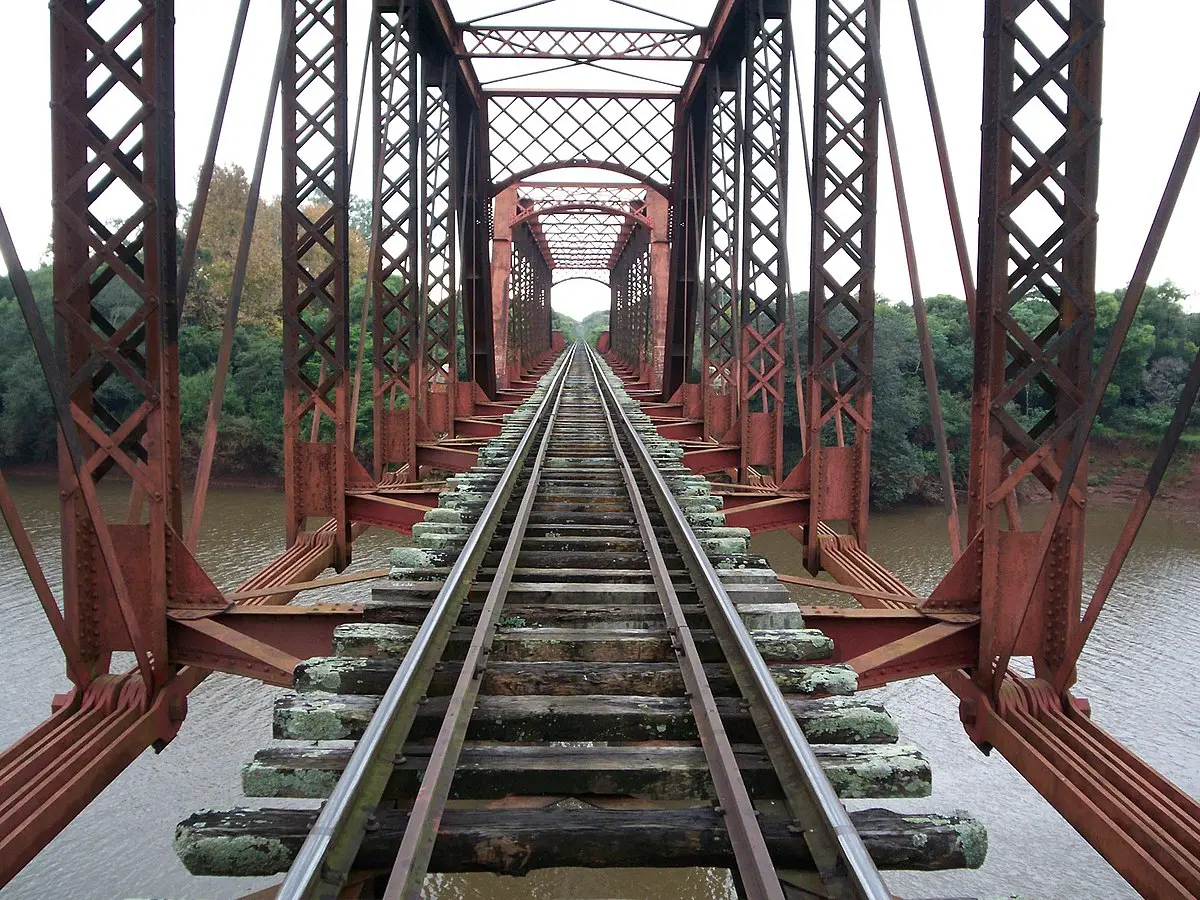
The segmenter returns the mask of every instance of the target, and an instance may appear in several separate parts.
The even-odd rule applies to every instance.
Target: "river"
[[[271,705],[278,690],[215,674],[191,694],[188,717],[178,736],[161,754],[145,753],[0,894],[7,898],[231,897],[267,886],[272,879],[194,879],[179,865],[172,848],[174,824],[196,810],[246,804],[240,792],[240,767],[270,739]],[[1189,607],[1200,595],[1200,532],[1152,513],[1081,661],[1079,693],[1091,699],[1095,719],[1192,795],[1200,794],[1200,701],[1193,687],[1200,682],[1200,617]],[[902,727],[902,739],[922,747],[934,766],[933,798],[884,804],[903,811],[967,809],[989,827],[989,856],[982,870],[964,873],[888,874],[889,887],[905,897],[1122,898],[1136,896],[1093,850],[997,755],[985,758],[966,739],[957,718],[957,702],[937,680],[926,678],[891,686],[879,692]],[[50,697],[66,686],[60,654],[6,532],[0,540],[0,614],[7,625],[0,634],[0,746],[7,746],[48,715]],[[718,872],[560,871],[538,872],[526,879],[436,876],[429,893],[438,900],[489,898],[722,898],[731,896],[728,879]],[[213,489],[199,556],[220,587],[230,589],[282,547],[283,497],[268,490]],[[950,561],[942,518],[937,509],[905,509],[872,519],[872,553],[919,593],[933,586]],[[46,480],[16,479],[11,486],[51,585],[59,591],[57,491]],[[1093,585],[1123,522],[1124,509],[1093,506],[1088,518],[1087,585]],[[796,545],[787,535],[767,535],[753,541],[779,571],[800,574]],[[396,538],[374,530],[356,543],[354,569],[380,568]],[[326,599],[353,600],[367,595],[366,584],[329,589]],[[122,501],[115,492],[105,498],[115,511]]]

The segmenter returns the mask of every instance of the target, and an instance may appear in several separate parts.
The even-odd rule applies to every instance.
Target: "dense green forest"
[[[910,499],[940,497],[937,464],[912,306],[881,300],[876,310],[871,490],[873,503],[881,509]],[[1187,313],[1182,305],[1187,295],[1169,281],[1147,288],[1102,404],[1099,421],[1093,431],[1096,444],[1130,443],[1144,447],[1154,447],[1169,423],[1200,341],[1200,313]],[[926,300],[937,377],[957,484],[965,485],[969,453],[970,390],[973,366],[973,345],[964,300],[940,294]],[[1124,289],[1097,293],[1094,362],[1098,364],[1111,334]],[[1029,298],[1013,305],[1012,316],[1028,334],[1038,335],[1053,318],[1053,309],[1046,300]],[[1052,402],[1034,381],[1010,406],[1010,411],[1025,427],[1032,428]],[[799,421],[793,404],[787,408],[785,445],[792,461],[798,453]],[[1200,449],[1200,404],[1193,411],[1179,457]],[[788,397],[794,397],[793,371],[788,361]],[[799,342],[803,356],[806,324],[802,322]],[[805,309],[808,295],[797,296],[797,309]],[[1099,483],[1108,475],[1093,472],[1092,483]],[[1142,460],[1130,457],[1130,465],[1144,466]]]
[[[276,475],[282,464],[282,339],[280,313],[279,204],[260,202],[222,421],[216,468],[221,474]],[[937,473],[912,309],[907,305],[881,301],[877,306],[872,494],[879,507],[936,494]],[[1148,289],[1104,403],[1097,433],[1103,440],[1125,437],[1152,444],[1166,427],[1200,339],[1200,314],[1184,312],[1185,295],[1169,282]],[[218,171],[201,235],[197,269],[183,309],[179,334],[182,422],[185,458],[194,458],[205,419],[247,191],[246,173],[234,167]],[[54,459],[54,416],[45,385],[8,279],[0,280],[0,464],[42,464]],[[939,381],[957,477],[962,480],[967,464],[972,347],[963,300],[939,295],[927,301]],[[364,298],[369,211],[359,202],[355,205],[350,306],[352,360],[357,358],[364,341],[369,355],[371,334],[361,335],[358,324]],[[592,313],[580,323],[555,311],[553,324],[571,340],[594,342],[607,326],[608,311]],[[123,320],[137,300],[118,279],[102,293],[96,304],[115,320]],[[1122,290],[1097,295],[1096,359],[1112,329]],[[1013,316],[1034,335],[1052,318],[1045,301],[1027,300],[1014,306]],[[43,316],[50,321],[52,273],[48,264],[28,273]],[[1049,400],[1034,386],[1014,403],[1014,414],[1032,424]],[[370,458],[371,391],[362,391],[356,451]],[[131,408],[136,398],[120,379],[110,379],[103,389],[106,405],[118,409]],[[798,442],[798,420],[790,401],[786,423],[792,459]],[[1200,450],[1200,434],[1188,437],[1188,448]],[[789,347],[788,393],[794,397]],[[1200,428],[1200,415],[1193,414],[1193,428]]]

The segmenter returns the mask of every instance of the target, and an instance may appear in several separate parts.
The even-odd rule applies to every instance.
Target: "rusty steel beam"
[[[63,522],[64,612],[88,663],[97,675],[106,673],[112,649],[133,649],[148,690],[167,679],[165,617],[169,591],[166,562],[173,533],[181,527],[177,346],[175,342],[177,287],[173,127],[173,20],[169,2],[148,3],[113,22],[105,5],[68,2],[54,7],[52,21],[52,116],[54,192],[55,322],[70,410],[62,410],[59,464]],[[105,524],[95,494],[95,482],[120,469],[150,497],[147,523],[127,525],[146,537],[150,556],[134,560]],[[118,152],[117,143],[92,116],[96,104],[108,94],[120,95],[133,110],[117,132],[138,135],[137,153]],[[111,208],[101,216],[92,211],[104,194],[91,192],[90,183],[121,186],[136,203],[126,202],[115,224]],[[135,309],[115,315],[104,306],[104,289],[120,279],[140,301]],[[138,400],[125,417],[101,399],[104,384],[125,385]],[[149,592],[135,597],[122,569],[129,563]],[[107,39],[140,22],[139,39],[116,46]],[[112,579],[98,579],[89,560],[102,556]],[[128,57],[142,60],[140,75],[121,78],[130,64]]]
[[[0,885],[5,883],[151,743],[169,741],[177,730],[190,681],[168,665],[167,608],[213,608],[217,594],[177,537],[181,526],[178,415],[176,212],[174,182],[173,4],[167,0],[150,0],[134,6],[68,0],[51,8],[51,73],[54,218],[56,359],[5,223],[0,218],[0,246],[48,384],[59,425],[59,466],[62,509],[65,650],[76,685],[49,718],[0,757]],[[145,494],[134,520],[118,527],[105,522],[96,483],[120,470]],[[138,398],[128,414],[104,399],[104,387],[119,384]],[[131,309],[113,310],[106,288],[122,281],[139,303]],[[138,665],[129,674],[109,675],[112,652],[132,649]],[[130,111],[125,122],[96,121],[97,105],[107,106]],[[41,599],[53,604],[35,561],[25,559]],[[22,532],[12,509],[5,508],[19,546]]]
[[[754,502],[737,504],[727,504],[725,511],[726,524],[732,527],[744,527],[756,534],[803,526],[807,521],[809,506],[809,499],[803,496],[793,495],[769,495]]]
[[[1083,647],[1086,643],[1133,544],[1158,490],[1200,392],[1200,350],[1194,359],[1175,411],[1121,533],[1086,609],[1081,623],[1070,643],[1066,657],[1054,685],[1061,690],[1066,688]]]
[[[1029,612],[1038,581],[1045,573],[1054,532],[1061,525],[1075,476],[1084,458],[1091,430],[1098,417],[1101,404],[1144,292],[1200,138],[1200,98],[1198,98],[1180,149],[1132,278],[1120,305],[1112,332],[1079,412],[1079,421],[1070,440],[1070,447],[1061,466],[1058,488],[1052,499],[1052,507],[1039,537],[1038,567],[1016,598],[1020,608],[1019,621],[1006,650],[1001,653],[998,667],[1006,669]],[[1161,465],[1165,467],[1170,457],[1161,457],[1164,446],[1173,447],[1186,422],[1187,412],[1180,416],[1178,409],[1171,426],[1179,429],[1160,446]],[[1060,665],[1054,680],[1062,682],[1070,680]]]
[[[878,35],[868,3],[848,5],[822,0],[816,5],[817,39],[812,190],[811,275],[809,297],[807,451],[797,472],[796,485],[806,487],[813,497],[805,549],[806,566],[815,573],[819,565],[818,525],[825,520],[846,520],[862,546],[867,546],[875,295],[874,270],[877,204],[879,88],[874,46]],[[852,424],[854,444],[829,448],[823,434],[831,420],[840,430],[844,415]]]
[[[778,126],[789,110],[791,40],[790,5],[754,0],[748,3],[745,60],[745,92],[742,140],[742,213],[739,274],[741,399],[739,414],[742,454],[740,481],[749,481],[749,468],[768,471],[775,482],[783,482],[784,334],[787,287],[786,264],[788,132]]]
[[[407,496],[391,496],[385,493],[352,494],[347,497],[348,514],[354,522],[388,529],[400,533],[411,533],[413,525],[423,521],[426,512],[438,505],[438,491],[431,491],[427,495]]]
[[[472,105],[469,93],[461,90],[455,108],[453,137],[458,165],[456,169],[457,206],[459,210],[459,242],[462,266],[459,288],[462,294],[462,316],[465,334],[467,384],[474,383],[485,397],[494,397],[497,389],[493,324],[491,312],[491,271],[489,255],[490,224],[489,219],[490,193],[488,180],[489,156],[487,141],[488,131],[485,115],[486,107]]]
[[[718,0],[705,32],[700,52],[700,59],[694,62],[680,93],[681,107],[685,109],[689,108],[705,87],[706,79],[710,77],[708,70],[709,61],[720,55],[726,45],[740,43],[740,34],[737,28],[737,13],[745,14],[746,0]]]
[[[350,561],[350,523],[345,511],[345,494],[355,474],[348,439],[354,421],[349,407],[349,323],[347,308],[349,291],[348,76],[346,36],[346,0],[316,6],[300,0],[284,0],[294,8],[294,26],[290,34],[282,83],[284,180],[282,198],[284,361],[284,436],[285,521],[288,546],[296,543],[310,516],[329,516],[338,524],[334,538],[336,568],[343,569]],[[319,416],[328,419],[331,427],[304,440],[303,432],[315,429]]]
[[[467,92],[470,94],[473,104],[481,112],[485,110],[484,93],[473,67],[466,56],[461,27],[456,22],[447,0],[400,0],[400,3],[409,2],[420,2],[423,13],[423,21],[431,22],[433,26],[432,32],[441,45],[438,49],[444,56],[457,60],[457,74]]]
[[[372,312],[374,475],[381,479],[394,467],[415,466],[416,436],[411,409],[416,406],[415,373],[422,255],[420,251],[423,217],[419,186],[420,109],[419,62],[415,31],[415,0],[401,0],[393,11],[377,7],[374,18],[373,129],[375,170],[371,268],[369,277]]]
[[[702,241],[704,199],[707,181],[707,167],[701,165],[708,143],[707,133],[710,114],[706,95],[687,106],[678,108],[671,168],[672,233],[668,276],[669,280],[665,326],[664,368],[660,388],[661,399],[666,401],[674,397],[689,376],[700,297],[698,275]]]
[[[465,50],[461,55],[467,59],[523,59],[608,61],[627,60],[701,62],[700,47],[708,33],[702,29],[644,29],[610,28],[582,29],[558,26],[523,27],[467,25],[460,28]]]
[[[1084,406],[1090,388],[1095,294],[1096,210],[1100,124],[1100,65],[1103,19],[1100,0],[1071,0],[1064,14],[1049,0],[1054,27],[1029,34],[1017,14],[1025,7],[1010,0],[990,0],[985,11],[984,106],[980,223],[968,531],[977,547],[983,571],[973,586],[983,618],[976,678],[982,689],[997,697],[1010,653],[1033,656],[1036,674],[1048,678],[1064,663],[1067,644],[1079,619],[1082,579],[1086,465],[1070,465],[1073,440],[1087,424]],[[1003,503],[1030,474],[1065,506],[1045,532],[1002,529]],[[1012,305],[1031,295],[1047,300],[1055,319],[1037,335],[1027,333],[1012,315]],[[1031,396],[1039,413],[1036,423],[1026,428],[1006,408],[1016,395]],[[1029,131],[1029,119],[1044,108],[1055,109],[1053,127]],[[1040,47],[1037,65],[1027,68],[1017,47]],[[1036,614],[1028,622],[1021,603],[1037,593]],[[1046,203],[1054,216],[1046,222]]]

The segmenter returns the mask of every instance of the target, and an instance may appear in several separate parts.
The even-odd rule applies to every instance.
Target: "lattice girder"
[[[374,186],[375,194],[370,284],[373,313],[372,355],[375,475],[380,478],[390,465],[410,463],[415,455],[415,430],[409,427],[403,408],[413,402],[412,370],[416,360],[421,251],[422,209],[420,201],[419,60],[412,33],[415,17],[413,2],[406,0],[393,12],[377,10],[374,19]]]
[[[528,223],[512,228],[513,250],[509,319],[510,332],[509,337],[510,357],[517,366],[528,367],[551,347],[551,315],[550,296],[553,283],[552,271]]]
[[[346,313],[349,293],[348,148],[346,0],[285,0],[295,3],[295,17],[283,73],[283,165],[282,220],[284,361],[284,467],[288,545],[295,543],[310,516],[331,516],[337,523],[335,564],[340,570],[349,562],[350,526],[345,507],[345,491],[353,473],[349,442],[353,422],[348,397],[349,323]]]
[[[676,103],[673,95],[560,95],[545,93],[490,94],[488,105],[492,181],[496,190],[536,173],[559,167],[583,166],[616,171],[651,185],[666,195],[671,179],[671,141]]]
[[[111,651],[135,649],[149,691],[168,677],[165,617],[172,595],[168,560],[185,553],[178,539],[182,514],[179,445],[176,210],[174,167],[174,53],[172,5],[164,0],[132,2],[65,0],[51,6],[51,111],[53,179],[54,328],[60,353],[58,367],[79,439],[80,486],[60,431],[58,454],[62,512],[63,616],[91,677],[109,672]],[[88,497],[99,514],[96,485],[117,469],[131,480],[138,497],[136,521],[117,527],[90,519]],[[107,573],[117,561],[140,573],[143,582],[114,588]],[[96,527],[108,534],[123,527],[126,540],[109,543],[110,553],[103,552]]]
[[[694,62],[698,60],[703,34],[702,29],[596,29],[590,30],[561,27],[501,27],[469,26],[462,29],[466,53],[478,59],[531,59],[672,61]]]
[[[424,84],[422,93],[423,151],[421,155],[421,206],[424,217],[422,273],[423,297],[420,312],[420,365],[415,409],[437,433],[450,433],[453,427],[453,411],[458,373],[456,353],[456,332],[458,313],[458,284],[456,277],[455,165],[452,153],[451,128],[454,100],[452,73],[449,67],[444,67],[440,78],[428,67],[424,67]]]
[[[873,346],[875,306],[874,278],[878,143],[879,89],[873,42],[877,33],[873,3],[821,0],[817,5],[817,76],[815,90],[813,179],[814,215],[810,261],[809,354],[807,396],[807,452],[804,464],[812,497],[806,552],[807,566],[816,572],[820,545],[815,537],[819,522],[828,519],[848,521],[861,546],[866,546],[869,497]],[[848,447],[832,447],[832,431],[841,435],[846,430]]]
[[[749,4],[747,47],[745,62],[742,143],[742,223],[739,284],[744,397],[740,422],[744,465],[769,468],[772,478],[782,482],[783,346],[783,313],[787,295],[786,230],[788,135],[784,125],[790,97],[791,37],[790,14],[768,15],[761,0]]]
[[[1013,507],[1022,479],[1032,476],[1052,493],[1061,490],[1062,468],[1081,422],[1081,409],[1090,388],[1095,305],[1096,209],[1100,116],[1100,63],[1103,20],[1100,0],[995,0],[985,14],[985,53],[996,62],[985,73],[986,108],[997,111],[984,120],[975,372],[968,526],[982,556],[981,607],[987,614],[981,628],[980,681],[986,686],[994,677],[995,658],[1010,652],[1032,656],[1038,676],[1056,678],[1079,618],[1087,465],[1086,450],[1066,497],[1062,520],[1049,538],[1047,563],[1028,616],[1003,609],[1015,572],[1027,573],[1035,534],[1006,519],[1003,510]],[[1029,297],[1047,301],[1052,317],[1036,334],[1023,328],[1012,307]]]
[[[702,380],[706,413],[710,412],[712,398],[729,394],[736,388],[737,362],[740,356],[740,322],[738,297],[739,225],[741,178],[741,140],[742,123],[740,115],[741,77],[740,67],[735,67],[730,76],[734,85],[729,89],[723,84],[721,71],[715,71],[710,79],[711,125],[709,131],[709,184],[705,219],[704,332]]]

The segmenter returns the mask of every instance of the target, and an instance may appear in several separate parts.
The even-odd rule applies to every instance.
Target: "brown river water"
[[[232,880],[190,877],[172,850],[174,824],[196,810],[241,805],[240,767],[270,741],[271,704],[278,690],[216,674],[191,695],[188,718],[176,740],[161,754],[145,753],[1,893],[4,898],[236,897],[274,883],[267,879]],[[1091,700],[1094,718],[1195,797],[1200,792],[1200,611],[1200,530],[1152,513],[1080,663],[1080,693]],[[1136,895],[1000,756],[984,757],[966,740],[957,718],[957,702],[937,680],[925,677],[879,691],[902,728],[902,740],[921,746],[933,764],[934,795],[922,800],[885,802],[891,808],[907,811],[968,810],[988,826],[989,858],[981,870],[961,873],[887,874],[889,886],[902,897],[1124,898]],[[50,697],[66,686],[60,653],[5,531],[0,546],[0,744],[5,747],[48,715]],[[733,898],[727,873],[709,870],[675,872],[550,870],[524,878],[433,876],[428,895],[436,900],[591,898]],[[231,588],[282,547],[282,496],[270,490],[215,489],[211,494],[200,558],[220,587]],[[906,509],[873,518],[871,552],[919,593],[932,587],[949,564],[949,553],[940,509]],[[13,490],[50,582],[58,590],[58,514],[55,488],[47,480],[15,480]],[[1124,508],[1093,506],[1088,519],[1087,583],[1093,585],[1123,522]],[[795,543],[785,535],[768,535],[753,542],[780,572],[801,573]],[[355,570],[381,567],[397,538],[375,530],[356,543]],[[351,600],[367,596],[366,584],[329,589],[324,599]],[[114,512],[123,500],[113,493]]]

